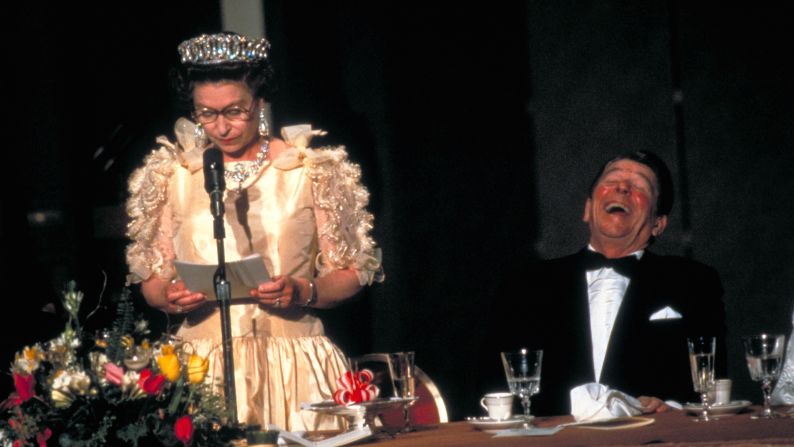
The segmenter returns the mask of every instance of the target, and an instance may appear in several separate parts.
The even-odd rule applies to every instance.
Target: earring
[[[194,133],[194,143],[196,148],[203,148],[206,143],[206,135],[203,128],[202,123],[197,123]]]
[[[264,108],[264,105],[259,111],[259,122],[258,131],[261,136],[267,137],[269,133],[269,129]]]

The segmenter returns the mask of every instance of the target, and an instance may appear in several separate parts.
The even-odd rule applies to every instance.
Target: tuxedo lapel
[[[652,279],[648,276],[653,274],[654,255],[646,250],[630,279],[629,284],[624,296],[610,336],[601,376],[602,382],[607,384],[625,372],[632,359],[633,353],[643,350],[643,328],[647,325],[649,316],[657,301],[657,294]]]
[[[579,361],[575,362],[577,366],[576,376],[580,378],[580,383],[593,382],[595,378],[593,363],[593,352],[592,333],[590,325],[590,310],[586,271],[583,253],[585,248],[575,258],[575,267],[570,269],[572,273],[569,284],[573,287],[569,295],[572,297],[571,318],[575,325],[571,327],[581,328],[575,335],[576,354]]]
[[[542,341],[539,345],[544,351],[542,370],[542,391],[533,401],[533,408],[537,408],[540,414],[561,414],[570,412],[570,390],[575,386],[594,381],[589,315],[589,303],[584,265],[580,252],[566,257],[544,262],[542,270],[538,272],[538,282],[544,286],[536,299],[537,305],[530,310],[537,316],[537,323],[530,331],[540,335]]]

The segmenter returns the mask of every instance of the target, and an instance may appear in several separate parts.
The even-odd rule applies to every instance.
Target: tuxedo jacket
[[[656,255],[646,250],[633,271],[612,330],[599,382],[634,396],[646,395],[683,402],[698,399],[693,390],[686,338],[695,335],[713,335],[717,337],[717,370],[719,375],[725,374],[725,318],[720,279],[715,270],[701,263],[680,257]],[[528,271],[514,275],[512,285],[503,290],[511,299],[509,324],[500,325],[510,332],[502,333],[500,342],[511,341],[514,348],[519,344],[544,350],[540,393],[532,398],[533,415],[570,414],[570,390],[575,386],[596,381],[593,362],[587,283],[582,250],[572,256],[540,262],[529,267]],[[681,318],[651,319],[652,315],[668,307],[680,314]]]

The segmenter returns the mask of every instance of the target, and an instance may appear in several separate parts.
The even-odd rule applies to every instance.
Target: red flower
[[[162,390],[165,384],[165,377],[160,374],[153,375],[151,369],[146,368],[140,372],[138,384],[148,395],[158,395]]]
[[[15,407],[21,405],[21,400],[16,392],[12,392],[7,399],[0,403],[0,410],[7,410]]]
[[[0,403],[0,410],[7,410],[16,406],[20,405],[19,399],[17,393],[14,392],[9,394],[9,397]]]
[[[45,430],[36,434],[36,437],[39,447],[47,447],[47,443],[46,441],[52,436],[52,432],[50,428],[45,428]]]
[[[19,396],[19,403],[24,402],[35,396],[35,390],[34,390],[36,382],[34,376],[28,374],[24,374],[14,373],[14,381],[18,396]]]
[[[178,440],[182,442],[186,446],[190,444],[192,440],[193,430],[193,426],[191,417],[188,414],[177,419],[174,426],[175,433]]]
[[[21,440],[15,440],[12,446],[13,447],[23,447],[23,441]]]

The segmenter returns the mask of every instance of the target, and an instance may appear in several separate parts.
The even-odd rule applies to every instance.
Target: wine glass
[[[764,409],[761,415],[751,417],[757,419],[767,419],[783,417],[780,413],[773,412],[770,405],[771,391],[780,374],[783,360],[783,355],[785,344],[785,336],[777,334],[760,334],[743,338],[746,359],[750,376],[753,381],[761,382],[764,396]]]
[[[708,414],[711,407],[710,394],[714,388],[714,362],[716,341],[716,337],[690,337],[687,341],[694,391],[700,393],[702,406],[702,410],[699,416],[695,421],[705,422],[718,419]]]
[[[540,390],[541,367],[543,352],[542,350],[530,350],[522,347],[520,350],[511,352],[502,352],[501,357],[509,388],[512,394],[516,396],[521,400],[525,421],[524,425],[528,428],[531,417],[530,412],[530,400],[531,396],[537,394]]]
[[[389,366],[394,392],[394,396],[404,399],[413,399],[415,395],[414,360],[415,353],[412,351],[404,352],[390,353]],[[406,432],[413,431],[410,421],[409,407],[414,401],[408,401],[403,406],[404,425],[401,431]]]

